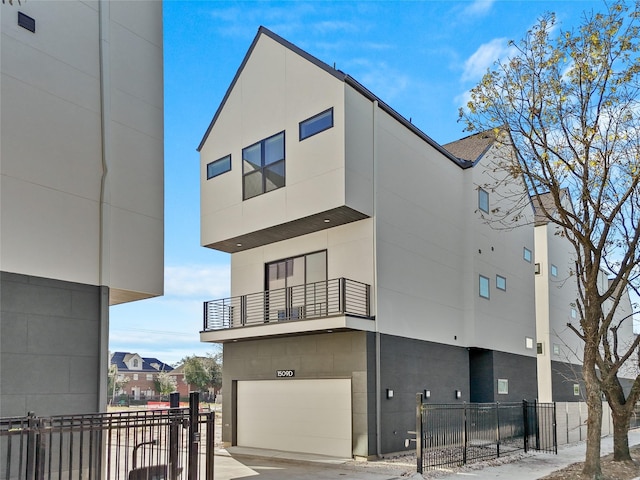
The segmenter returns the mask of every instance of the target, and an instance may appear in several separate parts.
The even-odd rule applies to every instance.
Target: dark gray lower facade
[[[100,410],[102,385],[100,367],[107,339],[104,332],[108,332],[108,289],[94,286],[0,271],[0,416],[21,416],[32,411],[38,415],[75,414],[96,412]]]
[[[296,379],[351,379],[352,441],[354,456],[367,457],[407,450],[405,439],[411,436],[406,432],[415,430],[416,393],[429,393],[425,401],[436,403],[450,403],[476,401],[518,401],[537,398],[536,359],[499,352],[475,350],[394,336],[358,331],[346,331],[308,335],[259,339],[225,343],[223,369],[223,442],[236,446],[237,404],[237,383],[243,381],[278,380],[278,371],[293,371]],[[497,379],[508,379],[509,392],[505,394],[497,394]]]

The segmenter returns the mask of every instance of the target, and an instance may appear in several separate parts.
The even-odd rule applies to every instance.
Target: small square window
[[[498,379],[497,382],[497,393],[503,395],[508,394],[508,379]]]
[[[486,213],[489,213],[489,193],[485,190],[479,187],[478,192],[478,208],[482,211]]]
[[[299,140],[301,141],[311,136],[333,127],[333,108],[331,108],[314,116],[299,123]]]
[[[138,374],[133,374],[133,380],[138,380]]]
[[[551,274],[553,277],[557,277],[558,275],[558,270],[556,265],[551,264],[550,270]]]
[[[525,247],[523,247],[523,256],[524,260],[530,263],[532,262],[532,251],[529,249]]]
[[[479,277],[479,296],[483,298],[489,299],[490,297],[490,283],[489,278],[488,278],[481,275]]]
[[[153,379],[153,375],[151,374],[147,374],[146,376],[146,380],[148,381],[152,381]]]
[[[580,385],[578,384],[574,384],[573,387],[574,396],[579,396],[580,394]]]
[[[207,180],[208,180],[231,170],[231,156],[230,154],[220,159],[207,164]]]
[[[525,347],[528,349],[533,349],[533,338],[529,337],[525,337]]]
[[[500,275],[496,275],[496,288],[503,291],[506,291],[506,278]]]
[[[560,355],[560,346],[558,344],[554,344],[553,347],[553,351],[554,355]]]

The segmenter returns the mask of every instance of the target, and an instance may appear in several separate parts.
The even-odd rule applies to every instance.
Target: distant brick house
[[[185,398],[189,396],[190,392],[197,391],[200,389],[195,385],[189,384],[186,380],[184,373],[184,364],[180,364],[171,371],[171,375],[175,377],[176,381],[177,389],[180,395],[180,398]],[[219,389],[209,388],[207,393],[201,392],[201,400],[208,401],[212,401],[215,399],[216,395],[220,393]]]
[[[175,368],[153,357],[141,357],[138,353],[120,352],[114,352],[110,359],[110,365],[117,367],[117,377],[119,382],[128,377],[128,382],[121,389],[116,392],[110,392],[113,396],[125,394],[136,400],[150,398],[158,395],[155,389],[155,381],[159,373],[163,371],[172,372]]]

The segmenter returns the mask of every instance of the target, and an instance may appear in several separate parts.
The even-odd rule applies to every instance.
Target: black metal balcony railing
[[[370,285],[344,278],[330,280],[255,293],[231,298],[209,301],[204,303],[204,331],[218,330],[272,322],[321,318],[336,315],[349,315],[370,318]]]

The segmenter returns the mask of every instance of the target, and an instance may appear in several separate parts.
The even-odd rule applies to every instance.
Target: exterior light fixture
[[[461,397],[461,391],[459,390],[455,390],[455,397],[456,399],[460,399]]]
[[[324,218],[324,223],[330,223],[331,220],[327,218],[325,220]]]
[[[430,398],[431,394],[430,390],[427,390],[425,389],[423,394],[423,398],[427,399]]]
[[[394,394],[394,393],[393,389],[386,389],[386,398],[389,399],[393,398]]]

